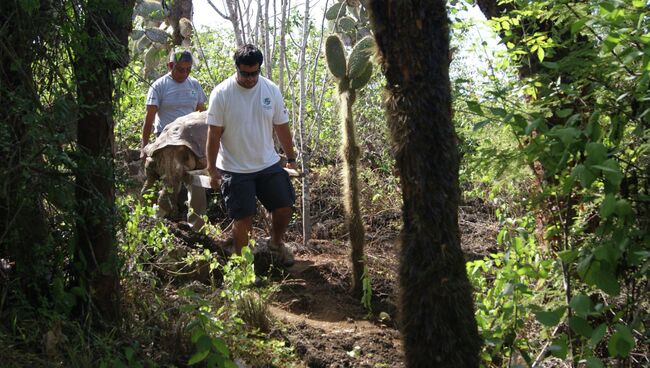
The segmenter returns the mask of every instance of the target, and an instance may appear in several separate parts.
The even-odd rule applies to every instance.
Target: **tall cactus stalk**
[[[342,127],[342,137],[343,141],[342,148],[344,181],[344,205],[351,246],[352,280],[352,293],[359,296],[362,292],[363,259],[364,249],[364,230],[359,201],[358,168],[360,149],[356,142],[355,127],[352,112],[352,107],[356,98],[356,90],[349,88],[349,80],[346,78],[339,83],[339,98],[341,106],[340,110]]]
[[[363,291],[362,287],[364,243],[364,230],[359,201],[358,168],[360,149],[356,143],[355,129],[352,108],[356,98],[356,90],[365,87],[372,73],[372,65],[369,60],[371,47],[375,44],[372,38],[368,37],[358,42],[350,54],[349,61],[346,61],[343,45],[339,37],[332,34],[326,41],[326,58],[330,71],[338,80],[338,93],[340,109],[340,118],[342,126],[342,154],[344,166],[344,201],[346,220],[350,238],[351,248],[352,277],[351,290],[353,295],[360,296]]]

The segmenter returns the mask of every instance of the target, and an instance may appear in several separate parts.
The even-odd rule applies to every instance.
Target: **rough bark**
[[[446,2],[441,0],[408,1],[404,0],[388,1],[370,0],[371,21],[379,51],[382,69],[387,79],[386,94],[387,121],[392,135],[394,151],[403,189],[403,227],[399,274],[400,296],[399,316],[407,367],[478,367],[480,340],[474,315],[471,285],[466,274],[465,263],[461,249],[458,222],[459,189],[458,182],[459,159],[451,117],[451,101],[448,64],[449,34]]]
[[[77,128],[78,134],[77,142],[80,155],[76,177],[77,184],[76,195],[78,217],[77,230],[77,254],[76,263],[78,282],[89,291],[90,299],[105,320],[117,320],[120,315],[120,288],[117,250],[114,235],[114,183],[113,142],[114,138],[112,112],[112,99],[113,83],[111,75],[113,69],[129,58],[123,55],[115,57],[109,52],[114,44],[125,45],[126,40],[116,39],[112,36],[121,34],[130,27],[134,0],[97,0],[87,3],[85,29],[88,36],[79,46],[75,68],[80,106],[83,106]]]
[[[281,91],[284,95],[284,80],[286,57],[286,36],[287,28],[286,24],[287,20],[287,14],[290,0],[281,0],[281,10],[280,33],[280,45],[279,64],[278,85]]]

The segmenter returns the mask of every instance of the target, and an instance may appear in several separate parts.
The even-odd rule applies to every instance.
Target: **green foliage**
[[[545,1],[526,2],[516,1],[488,22],[501,39],[503,57],[490,60],[482,75],[491,82],[477,92],[462,86],[469,78],[459,77],[455,88],[464,103],[456,103],[465,161],[463,178],[478,196],[486,195],[481,183],[498,182],[502,172],[494,170],[495,164],[509,168],[504,175],[512,175],[513,189],[528,193],[530,200],[508,210],[511,215],[536,220],[537,254],[554,265],[546,275],[536,274],[525,285],[548,285],[543,305],[533,300],[538,297],[522,295],[526,314],[536,316],[541,331],[557,328],[566,332],[542,334],[553,357],[574,362],[582,360],[592,367],[615,365],[629,360],[633,352],[643,349],[635,337],[643,334],[648,304],[639,298],[639,286],[647,283],[650,236],[648,232],[648,178],[647,172],[650,162],[647,157],[650,134],[648,130],[648,86],[650,61],[645,54],[648,44],[645,16],[639,5],[606,1],[594,3],[576,3]],[[494,295],[478,296],[479,313],[485,303],[494,305],[496,316],[511,313],[505,304],[491,304]],[[511,323],[507,326],[518,339],[527,335],[522,325]],[[495,285],[501,277],[509,274],[506,268],[495,272]],[[485,360],[494,359],[498,350],[486,349]],[[482,330],[487,342],[496,337],[493,331]],[[506,341],[500,334],[495,348],[507,346]],[[528,349],[534,349],[539,342],[524,339]],[[501,146],[515,154],[498,155]],[[481,286],[484,281],[476,274],[471,278]],[[514,74],[516,68],[520,79],[499,77]],[[479,316],[479,325],[488,327]],[[501,195],[490,192],[491,199]]]
[[[244,357],[249,363],[257,361],[290,364],[292,357],[292,351],[279,342],[259,334],[260,328],[259,322],[268,323],[266,307],[271,290],[254,291],[252,288],[256,278],[253,267],[253,255],[249,247],[244,247],[240,256],[234,254],[225,265],[215,263],[213,269],[219,268],[223,273],[223,283],[217,300],[211,300],[188,289],[182,293],[192,302],[183,308],[195,316],[187,327],[192,333],[192,342],[195,347],[195,352],[189,360],[188,366],[204,361],[210,366],[227,367],[236,367],[231,359],[235,356]]]
[[[498,210],[502,227],[497,238],[497,242],[503,250],[482,259],[467,263],[467,270],[471,281],[481,292],[477,295],[476,316],[480,332],[485,340],[482,356],[484,360],[500,360],[502,356],[512,356],[517,352],[523,356],[529,356],[535,342],[519,331],[531,322],[531,315],[533,311],[539,322],[547,326],[555,326],[566,311],[561,306],[545,311],[533,303],[557,295],[554,291],[545,291],[545,278],[552,282],[552,275],[557,272],[552,261],[543,259],[537,252],[538,245],[532,235],[534,223],[532,218],[514,219],[503,216]]]

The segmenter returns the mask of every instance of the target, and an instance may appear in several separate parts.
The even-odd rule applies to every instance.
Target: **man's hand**
[[[222,178],[220,172],[215,168],[217,167],[209,167],[207,170],[210,177],[210,186],[214,189],[219,189],[221,185]]]
[[[145,160],[146,162],[147,155],[144,149],[145,148],[141,148],[140,151],[140,158],[144,164]]]
[[[287,162],[285,166],[286,168],[294,170],[297,170],[297,164],[294,160],[293,162]]]

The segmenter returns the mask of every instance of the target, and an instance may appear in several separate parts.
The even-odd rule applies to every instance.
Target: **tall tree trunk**
[[[42,108],[32,72],[32,64],[46,53],[45,43],[53,36],[51,27],[46,23],[52,20],[51,8],[46,4],[30,11],[17,0],[5,0],[0,5],[0,102],[0,135],[2,139],[0,147],[0,257],[11,264],[20,287],[18,291],[27,296],[29,301],[36,307],[48,289],[45,273],[49,273],[51,245],[47,245],[49,230],[42,204],[43,190],[47,183],[47,177],[37,171],[43,167],[41,156],[43,148],[39,141],[43,127],[34,123],[35,114],[42,114]]]
[[[286,52],[286,32],[287,28],[286,24],[287,20],[288,4],[290,0],[281,0],[281,12],[280,35],[280,47],[279,64],[279,68],[278,85],[280,90],[284,95],[284,76],[285,72]]]
[[[92,0],[87,5],[85,26],[88,37],[84,39],[76,53],[75,74],[77,79],[79,104],[83,107],[78,125],[78,147],[80,154],[78,165],[76,199],[79,218],[77,225],[77,274],[80,285],[88,290],[92,302],[105,320],[117,320],[120,315],[120,288],[117,250],[114,237],[114,168],[112,147],[114,138],[112,111],[112,100],[113,84],[111,73],[114,68],[124,66],[128,61],[127,41],[126,36],[130,28],[134,0]]]
[[[303,245],[306,246],[311,237],[312,225],[311,221],[310,206],[309,160],[310,160],[309,150],[306,143],[306,134],[305,123],[306,108],[305,104],[307,103],[305,81],[307,77],[305,71],[307,67],[305,54],[306,56],[309,33],[309,0],[305,0],[303,31],[303,35],[299,60],[300,68],[299,74],[300,84],[300,103],[299,124],[300,132],[299,136],[300,140],[301,164],[301,168],[303,173],[302,182],[302,211],[303,233]]]
[[[235,35],[235,39],[237,47],[244,45],[245,41],[245,37],[240,20],[238,9],[237,0],[226,0],[226,4],[229,16],[229,20],[231,21]]]
[[[465,263],[461,249],[457,214],[459,199],[458,173],[459,159],[451,117],[451,101],[448,65],[449,35],[446,2],[442,0],[396,0],[390,1],[370,0],[371,21],[380,54],[382,68],[387,80],[387,120],[394,143],[394,150],[403,188],[403,229],[400,262],[400,324],[408,367],[478,367],[480,342],[473,309],[472,289],[466,274]]]
[[[269,22],[269,18],[268,9],[270,0],[257,0],[260,1],[264,1],[263,8],[264,10],[261,17],[261,22],[262,38],[264,45],[263,49],[264,51],[264,55],[266,74],[267,78],[274,80],[272,73],[273,63],[271,51],[270,36]]]

